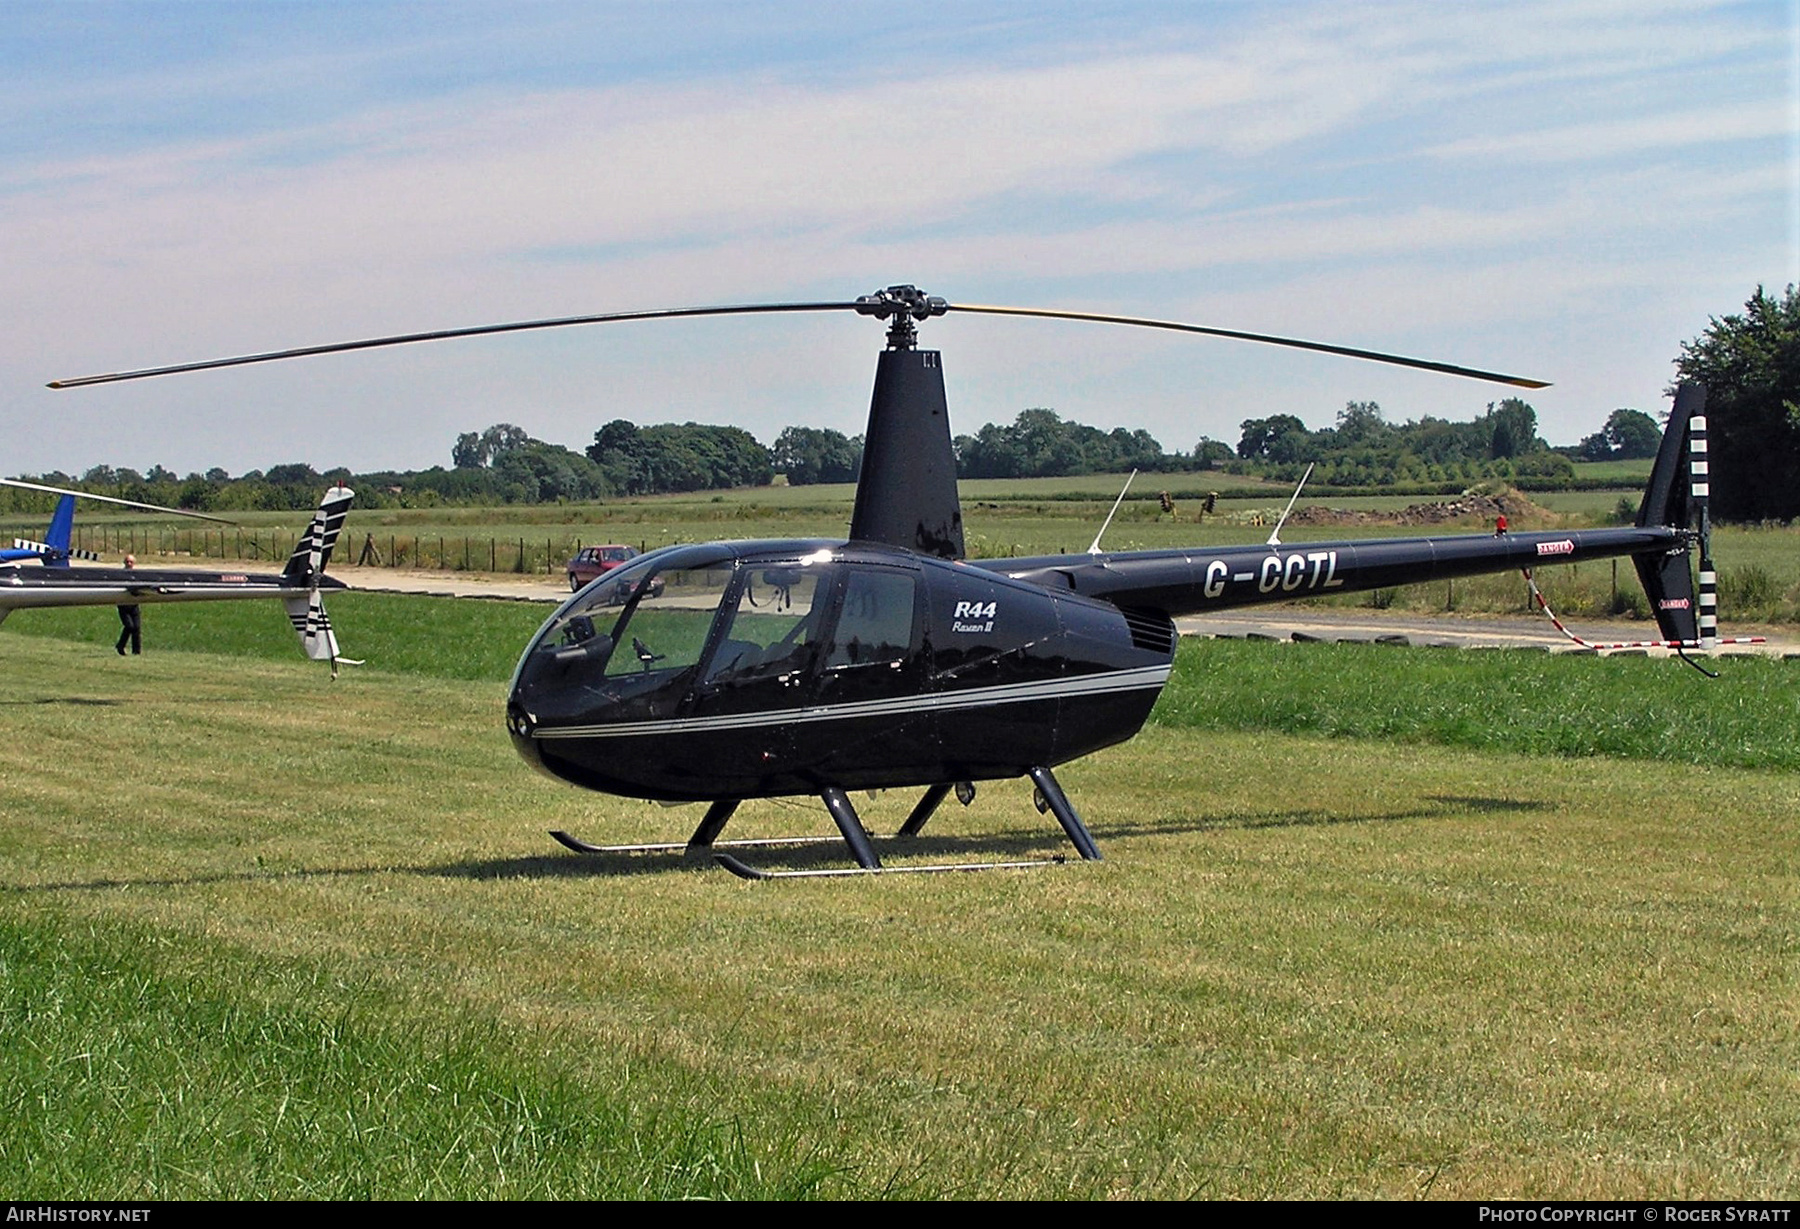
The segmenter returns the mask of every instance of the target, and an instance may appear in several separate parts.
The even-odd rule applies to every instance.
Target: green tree
[[[1294,450],[1283,442],[1287,437],[1296,435],[1304,437],[1309,434],[1303,421],[1292,415],[1280,414],[1264,419],[1245,420],[1241,425],[1241,437],[1236,453],[1245,460],[1260,460],[1267,459],[1290,460],[1286,454]]]
[[[1235,454],[1229,444],[1203,436],[1195,445],[1193,456],[1195,468],[1201,470],[1210,470],[1221,466],[1230,461]]]
[[[1660,443],[1661,432],[1656,422],[1650,415],[1636,409],[1622,408],[1612,412],[1601,431],[1584,438],[1578,447],[1582,460],[1635,459],[1655,456]]]
[[[861,440],[848,438],[836,430],[805,427],[787,427],[777,439],[771,451],[773,468],[784,473],[791,485],[850,482],[856,479],[861,457]]]
[[[645,446],[638,426],[627,420],[620,419],[609,422],[596,432],[593,443],[586,450],[586,455],[606,472],[611,486],[617,492],[628,494],[643,494],[647,488],[647,477],[644,460]]]
[[[453,465],[460,469],[484,468],[489,458],[483,452],[479,433],[469,432],[459,434],[452,450]]]
[[[508,423],[499,423],[491,426],[481,433],[464,433],[459,435],[452,451],[453,464],[458,468],[484,468],[494,465],[507,451],[535,442],[523,429]]]
[[[1377,445],[1388,435],[1389,429],[1378,403],[1371,401],[1350,401],[1337,417],[1336,435],[1340,444],[1347,447],[1363,445]]]
[[[1702,336],[1684,344],[1676,364],[1679,379],[1706,383],[1713,514],[1724,520],[1789,519],[1800,515],[1800,295],[1791,284],[1780,298],[1768,295],[1760,285],[1741,314],[1713,319]]]
[[[593,461],[562,446],[528,439],[524,444],[505,449],[492,466],[493,476],[503,491],[518,495],[514,502],[536,502],[575,501],[598,498],[607,493],[607,485],[601,469]]]
[[[1655,456],[1660,444],[1661,431],[1656,421],[1650,415],[1636,409],[1622,408],[1614,411],[1607,421],[1605,432],[1614,447],[1615,455],[1622,459],[1646,458]]]
[[[1481,422],[1489,432],[1488,456],[1496,460],[1525,455],[1544,450],[1546,446],[1537,435],[1537,422],[1535,408],[1518,398],[1508,398],[1495,405],[1491,404]]]

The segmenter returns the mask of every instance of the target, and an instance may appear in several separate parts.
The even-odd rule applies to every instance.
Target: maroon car
[[[567,564],[567,572],[570,590],[578,590],[596,578],[628,562],[640,554],[635,548],[620,544],[611,544],[583,547]]]

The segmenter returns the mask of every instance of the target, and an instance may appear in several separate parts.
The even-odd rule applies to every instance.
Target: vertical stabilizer
[[[71,550],[75,499],[72,495],[64,494],[59,499],[54,513],[46,532],[45,543],[50,549],[45,558],[45,564],[52,566],[67,566]]]
[[[307,530],[299,539],[282,574],[291,582],[309,584],[324,572],[354,497],[352,489],[339,485],[327,490]]]
[[[1679,387],[1636,522],[1639,527],[1658,526],[1687,529],[1696,509],[1704,519],[1707,485],[1703,414],[1706,397],[1705,385],[1690,381]],[[1689,551],[1686,546],[1662,555],[1637,555],[1633,561],[1664,640],[1694,644],[1700,640],[1699,603]],[[1690,449],[1690,432],[1696,423],[1701,437],[1698,452]],[[1709,594],[1712,580],[1710,558],[1702,564]],[[1717,637],[1709,616],[1707,634]]]

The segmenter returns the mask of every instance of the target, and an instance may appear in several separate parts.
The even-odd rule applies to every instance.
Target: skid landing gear
[[[764,872],[719,849],[772,848],[829,844],[838,839],[828,836],[718,840],[721,831],[742,800],[724,799],[713,802],[687,842],[592,845],[560,830],[549,834],[566,848],[581,854],[631,854],[681,851],[691,858],[708,856],[735,875],[746,879],[819,878],[882,874],[912,874],[1003,869],[1027,869],[1066,863],[1065,854],[1046,859],[890,867],[883,866],[872,839],[843,788],[827,786],[820,794],[856,866],[852,868]],[[1038,766],[1029,770],[1039,811],[1053,813],[1082,860],[1097,861],[1103,858],[1088,830],[1048,767]],[[896,834],[896,839],[916,837],[954,787],[956,798],[966,806],[976,796],[974,784],[966,781],[930,785]]]
[[[1048,859],[918,866],[821,869],[817,870],[765,871],[752,867],[729,854],[714,854],[715,862],[738,877],[751,881],[798,878],[838,878],[874,875],[922,874],[1013,869],[1030,869],[1063,864],[1066,860],[1062,854]]]
[[[564,831],[553,830],[548,834],[559,843],[576,853],[602,855],[674,852],[681,851],[691,857],[704,857],[717,847],[738,848],[800,846],[831,843],[837,838],[826,836],[808,836],[717,840],[718,835],[742,801],[735,799],[721,799],[713,802],[687,842],[669,842],[609,845],[592,845]]]
[[[571,852],[588,855],[688,852],[692,847],[684,842],[670,842],[606,845],[595,845],[581,840],[565,831],[551,830],[548,834]],[[824,835],[809,835],[789,837],[737,839],[714,842],[713,848],[793,847],[835,843],[840,838]]]

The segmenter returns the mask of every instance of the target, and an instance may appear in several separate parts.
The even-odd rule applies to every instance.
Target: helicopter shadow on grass
[[[713,862],[712,852],[690,856],[681,849],[640,853],[546,854],[443,865],[425,872],[472,879],[621,877],[698,870],[725,872]],[[1080,860],[1059,833],[1042,832],[900,838],[870,834],[883,859],[907,859],[890,863],[895,870],[916,862],[944,863],[1042,861],[1048,865],[1063,860]],[[842,869],[854,863],[842,838],[830,837],[814,841],[809,835],[806,844],[741,847],[722,842],[717,852],[732,854],[763,869],[800,870]]]
[[[1315,807],[1278,811],[1237,810],[1193,817],[1108,825],[1096,829],[1096,838],[1122,839],[1132,837],[1182,835],[1224,830],[1243,830],[1390,823],[1450,818],[1465,813],[1539,812],[1549,806],[1544,801],[1430,794],[1421,800],[1436,805],[1412,807],[1377,813],[1342,814]]]
[[[0,885],[0,896],[22,897],[43,894],[333,878],[357,878],[388,874],[475,880],[617,878],[691,871],[720,871],[709,854],[689,857],[682,849],[640,853],[573,854],[548,851],[522,856],[408,866],[396,864],[249,869],[151,877],[102,876],[89,879]],[[1102,843],[1145,837],[1197,835],[1217,831],[1390,823],[1450,818],[1462,814],[1534,813],[1549,808],[1544,801],[1432,794],[1425,799],[1438,805],[1346,816],[1314,808],[1261,812],[1239,811],[1195,817],[1105,825],[1095,830]],[[1042,861],[1047,865],[1080,860],[1053,829],[939,837],[873,836],[877,849],[899,868],[920,862],[943,863]],[[841,838],[808,836],[811,844],[755,847],[746,856],[765,869],[815,870],[845,867],[852,860]]]
[[[0,884],[0,896],[24,897],[33,895],[69,892],[95,892],[122,889],[174,888],[240,883],[269,883],[290,880],[367,877],[410,869],[392,865],[317,867],[297,867],[281,870],[260,868],[238,871],[199,872],[187,875],[165,875],[153,877],[102,876],[84,880],[68,880],[33,883]]]
[[[1431,795],[1425,800],[1433,804],[1372,814],[1340,815],[1316,808],[1269,812],[1242,811],[1160,821],[1125,822],[1095,828],[1095,836],[1102,844],[1142,837],[1196,835],[1214,831],[1371,824],[1443,819],[1466,813],[1509,813],[1541,811],[1549,805],[1541,801],[1442,795]],[[454,863],[420,869],[419,873],[482,880],[518,878],[604,878],[716,869],[711,852],[689,856],[681,848],[651,852],[580,854],[543,853],[520,857]],[[871,834],[879,853],[899,870],[910,864],[1033,861],[1080,861],[1053,828],[1048,831],[901,838]],[[842,868],[851,861],[843,841],[830,836],[805,845],[755,847],[750,851],[723,845],[719,851],[734,853],[764,869],[807,870]]]
[[[47,697],[0,699],[0,705],[11,706],[28,706],[61,705],[84,707],[119,707],[127,702],[114,698],[97,698],[73,696],[51,696]]]

